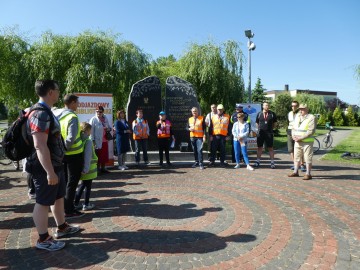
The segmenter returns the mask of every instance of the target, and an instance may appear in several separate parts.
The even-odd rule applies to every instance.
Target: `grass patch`
[[[341,158],[341,155],[346,152],[355,153],[360,153],[360,146],[359,142],[360,134],[360,127],[345,127],[343,128],[351,129],[353,130],[351,134],[344,140],[323,157],[322,160],[339,161],[337,162],[356,164],[360,164],[360,159],[352,159],[346,160],[348,159]]]

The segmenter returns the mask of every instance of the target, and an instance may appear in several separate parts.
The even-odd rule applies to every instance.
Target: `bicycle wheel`
[[[330,147],[331,147],[333,140],[332,136],[329,134],[323,139],[323,146],[326,150],[327,149]]]
[[[313,152],[314,154],[320,150],[320,143],[318,139],[316,138],[314,138],[313,148]]]
[[[4,165],[8,165],[11,164],[12,161],[8,159],[5,155],[5,154],[4,150],[2,146],[2,142],[0,142],[0,164]]]

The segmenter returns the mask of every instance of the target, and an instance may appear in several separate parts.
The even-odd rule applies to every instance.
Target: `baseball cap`
[[[165,115],[167,114],[163,111],[160,111],[159,115]]]
[[[237,103],[235,107],[236,109],[243,108],[243,105],[239,103]]]
[[[224,107],[222,104],[221,105],[220,103],[217,107],[217,109],[222,109],[223,111]]]

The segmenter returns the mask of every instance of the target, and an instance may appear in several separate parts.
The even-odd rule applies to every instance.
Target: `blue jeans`
[[[192,138],[191,139],[191,143],[194,153],[195,162],[198,162],[199,164],[203,164],[203,151],[202,153],[203,145],[203,138],[198,138],[194,137]]]
[[[141,148],[143,152],[143,156],[144,162],[148,162],[147,148],[147,144],[148,140],[146,139],[141,139],[139,140],[135,140],[135,160],[136,162],[140,162],[140,152]]]
[[[235,158],[237,164],[240,164],[240,153],[242,153],[244,160],[245,164],[248,165],[249,165],[249,161],[247,153],[247,148],[246,144],[243,146],[242,147],[239,141],[233,141],[234,146]]]
[[[215,162],[216,154],[217,149],[220,148],[220,162],[223,164],[225,162],[226,150],[225,146],[226,142],[226,136],[219,135],[215,135],[214,134],[213,139],[211,158],[210,162]]]

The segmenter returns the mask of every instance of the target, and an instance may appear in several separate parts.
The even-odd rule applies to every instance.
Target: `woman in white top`
[[[108,141],[106,138],[106,131],[111,131],[112,129],[107,118],[104,113],[104,109],[101,105],[96,108],[96,113],[94,117],[91,118],[89,122],[92,126],[91,133],[90,137],[94,144],[95,151],[98,157],[98,168],[101,172],[105,173],[109,172],[105,166],[109,159],[108,146]]]
[[[249,125],[248,123],[244,121],[245,115],[244,113],[238,113],[237,115],[238,121],[234,123],[232,130],[232,134],[234,139],[234,148],[236,163],[235,169],[240,168],[240,152],[241,150],[244,160],[245,164],[247,165],[247,169],[251,171],[255,169],[251,166],[250,166],[248,157],[247,152],[247,139],[249,132]]]

